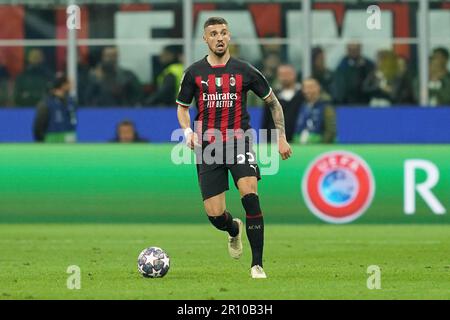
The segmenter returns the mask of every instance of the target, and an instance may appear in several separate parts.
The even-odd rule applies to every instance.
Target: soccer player
[[[209,149],[211,144],[222,143],[223,149],[215,149],[217,153],[215,158],[224,161],[197,161],[198,178],[206,212],[210,221],[217,229],[228,232],[228,250],[232,258],[238,259],[242,254],[242,243],[243,221],[234,217],[226,210],[225,191],[229,189],[228,182],[228,171],[230,171],[241,196],[241,201],[246,213],[246,232],[252,252],[251,274],[252,278],[267,278],[263,268],[264,223],[257,190],[257,182],[260,178],[259,169],[256,162],[251,140],[241,133],[250,129],[248,112],[246,106],[246,95],[250,89],[261,98],[270,109],[276,127],[279,131],[278,148],[283,160],[289,158],[292,152],[285,135],[283,110],[264,76],[250,64],[230,56],[229,45],[231,34],[226,20],[219,17],[211,17],[204,24],[203,39],[208,47],[208,55],[191,65],[184,73],[177,99],[178,109],[177,113],[180,125],[183,129],[187,145],[192,149],[203,152]],[[188,109],[194,97],[198,111],[196,118],[196,126],[192,129]],[[221,135],[212,134],[218,130]]]

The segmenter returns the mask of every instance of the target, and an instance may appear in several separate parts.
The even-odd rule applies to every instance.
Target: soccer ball
[[[156,278],[165,276],[169,270],[170,266],[170,259],[166,252],[162,249],[158,247],[150,247],[143,250],[140,254],[138,258],[138,271],[145,277],[152,278]]]

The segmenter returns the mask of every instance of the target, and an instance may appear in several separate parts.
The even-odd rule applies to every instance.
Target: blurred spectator
[[[90,74],[91,70],[89,64],[85,62],[87,59],[86,55],[79,48],[77,56],[77,95],[76,104],[79,106],[87,106],[87,90],[89,89],[92,78]],[[67,65],[63,65],[63,70],[67,70]]]
[[[410,89],[410,85],[405,73],[400,70],[401,65],[398,58],[394,52],[389,50],[382,50],[377,53],[377,60],[376,69],[372,71],[364,81],[363,86],[363,92],[369,96],[369,105],[377,107],[383,107],[390,106],[393,104],[412,102],[409,100],[411,90]]]
[[[0,53],[0,107],[9,105],[9,83],[10,75],[8,70],[6,66],[6,61],[5,61],[1,50]]]
[[[278,54],[274,52],[271,52],[265,55],[263,60],[260,65],[262,67],[257,67],[266,78],[271,87],[275,87],[276,85],[277,70],[278,66],[282,63]],[[247,100],[248,106],[256,106],[260,107],[265,106],[264,102],[252,91],[250,91]]]
[[[296,122],[303,99],[299,83],[297,83],[297,76],[295,68],[291,65],[283,64],[278,67],[277,74],[277,80],[278,86],[274,91],[282,106],[285,120],[285,128],[287,141],[292,141],[296,124]],[[264,108],[262,128],[270,130],[275,129],[275,128],[270,109],[266,107]],[[270,132],[268,132],[268,142],[270,142]]]
[[[325,54],[322,48],[317,47],[312,50],[312,78],[314,78],[320,83],[322,90],[329,94],[330,94],[333,77],[333,73],[326,67],[325,58]]]
[[[90,78],[91,82],[87,91],[86,103],[91,106],[137,106],[140,102],[142,89],[139,80],[133,72],[122,68],[118,65],[118,51],[116,47],[105,47],[102,52],[101,61],[91,73]]]
[[[238,44],[234,43],[230,43],[229,46],[229,51],[231,56],[239,59],[240,53],[240,46]]]
[[[271,86],[275,86],[275,82],[277,75],[277,68],[284,60],[285,62],[283,49],[281,45],[275,42],[276,43],[265,43],[261,45],[263,57],[261,61],[255,63],[255,67],[262,72],[268,81]],[[278,36],[274,34],[268,34],[264,36],[264,40],[270,40]]]
[[[271,52],[264,56],[263,62],[262,69],[259,69],[263,74],[264,75],[271,86],[274,86],[277,75],[277,70],[278,66],[282,63],[279,55],[273,52]]]
[[[137,131],[133,122],[129,120],[123,120],[117,125],[116,132],[116,137],[110,142],[125,143],[147,142],[150,142],[146,139],[144,139],[140,137]]]
[[[261,44],[262,54],[262,59],[254,64],[257,69],[263,74],[271,86],[272,87],[277,87],[277,69],[279,65],[286,61],[285,57],[286,55],[282,45],[272,40],[278,37],[278,35],[271,33],[264,35],[264,40],[268,40],[272,42],[266,43]],[[247,100],[249,106],[258,106],[263,107],[265,103],[250,90]]]
[[[329,102],[321,100],[321,88],[319,83],[316,79],[311,78],[303,80],[302,89],[305,100],[301,107],[297,120],[295,141],[303,144],[326,143],[333,143],[336,135],[336,117],[334,107]]]
[[[158,75],[156,80],[157,86],[157,91],[152,94],[145,102],[146,105],[155,105],[174,106],[184,69],[183,65],[181,61],[182,47],[177,45],[172,45],[164,48],[159,57],[160,62],[163,67],[162,72]]]
[[[263,40],[267,40],[271,42],[262,44],[262,52],[264,56],[265,57],[271,54],[277,55],[280,59],[282,61],[286,61],[286,52],[285,47],[281,44],[275,41],[280,36],[274,33],[269,33],[265,35],[264,36]]]
[[[442,47],[434,49],[430,60],[428,89],[429,95],[429,103],[431,106],[444,105],[450,105],[450,73],[447,67],[449,59],[449,53],[447,49]],[[415,84],[415,88],[416,98],[419,102],[418,92],[419,94],[418,86],[419,88],[418,79],[416,79]]]
[[[42,142],[76,142],[76,120],[74,100],[68,96],[71,88],[71,84],[66,75],[62,73],[58,73],[53,83],[52,88],[47,96],[38,104],[35,118],[33,131],[35,140]]]
[[[41,100],[48,90],[48,86],[52,79],[51,71],[44,65],[44,55],[42,49],[31,49],[28,54],[27,59],[27,65],[25,70],[17,76],[14,91],[14,101],[17,106],[34,106]]]
[[[347,56],[342,59],[334,74],[331,92],[332,96],[336,103],[343,104],[368,104],[369,98],[363,91],[362,85],[367,76],[374,70],[374,63],[361,55],[361,44],[357,43],[351,43],[347,45]]]
[[[410,104],[414,103],[413,88],[413,78],[409,64],[408,60],[402,56],[397,56],[398,70],[401,81],[402,82],[401,87],[402,88],[399,93],[399,99],[398,103],[405,104]]]
[[[90,86],[90,82],[92,79],[90,76],[90,68],[88,64],[83,61],[83,57],[80,51],[78,54],[77,75],[77,101],[78,105],[83,106],[87,106],[88,96],[88,91]]]

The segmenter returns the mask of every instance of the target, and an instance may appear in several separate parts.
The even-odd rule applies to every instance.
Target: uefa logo
[[[308,208],[318,217],[326,222],[335,223],[347,223],[356,219],[364,213],[371,203],[375,192],[375,183],[371,170],[365,161],[355,154],[344,151],[332,151],[320,155],[309,166],[303,178],[302,187],[303,194]]]

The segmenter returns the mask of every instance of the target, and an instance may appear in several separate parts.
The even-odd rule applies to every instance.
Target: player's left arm
[[[280,103],[275,95],[272,90],[269,96],[264,99],[264,102],[271,112],[275,127],[278,131],[279,135],[278,142],[279,152],[283,160],[287,159],[291,156],[292,152],[291,148],[286,138],[285,129],[285,123],[283,111],[282,107]]]

